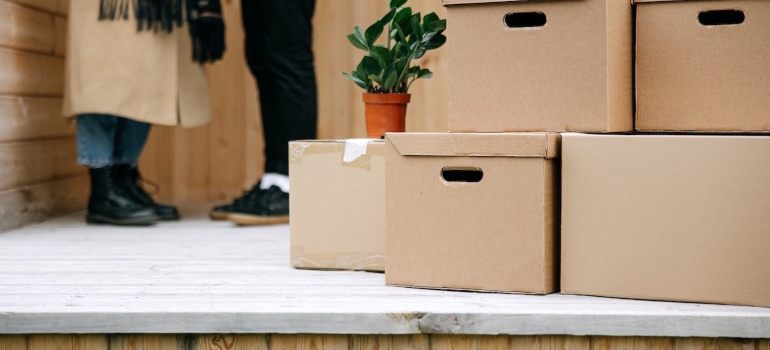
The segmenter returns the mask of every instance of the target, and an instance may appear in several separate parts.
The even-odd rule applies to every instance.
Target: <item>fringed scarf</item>
[[[200,64],[209,63],[221,59],[225,50],[225,28],[219,0],[101,0],[99,20],[128,19],[132,10],[138,22],[138,31],[161,31],[170,32],[183,24],[183,19],[187,21],[193,45],[192,59]]]

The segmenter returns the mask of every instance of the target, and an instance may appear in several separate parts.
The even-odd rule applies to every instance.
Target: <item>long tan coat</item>
[[[171,33],[137,32],[135,19],[107,21],[98,21],[100,0],[71,0],[68,22],[68,37],[65,68],[64,115],[70,117],[85,113],[111,114],[131,119],[155,124],[193,127],[207,124],[212,117],[204,71],[200,65],[192,61],[191,42],[187,27],[177,28]]]

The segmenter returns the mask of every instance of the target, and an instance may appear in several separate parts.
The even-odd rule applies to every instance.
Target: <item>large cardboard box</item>
[[[770,37],[770,1],[762,0],[712,1],[671,1],[637,0],[637,17],[636,84],[637,106],[636,129],[642,131],[770,131]]]
[[[448,31],[452,31],[448,43],[448,130],[453,132],[566,131],[618,132],[633,130],[633,81],[632,7],[629,0],[540,0],[526,1],[504,0],[442,0],[447,9]]]
[[[291,265],[298,268],[319,269],[338,269],[376,271],[383,271],[385,246],[385,168],[384,145],[383,140],[361,139],[346,140],[290,141],[290,223]]]
[[[628,298],[749,305],[770,307],[770,156],[770,136],[652,136],[562,134],[562,235],[561,286],[563,293]]]
[[[558,134],[533,133],[529,134],[387,133],[386,141],[386,284],[393,285],[450,289],[513,292],[545,294],[556,290],[558,214],[557,179]]]

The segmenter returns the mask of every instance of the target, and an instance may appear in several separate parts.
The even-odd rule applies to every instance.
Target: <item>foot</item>
[[[272,186],[267,189],[260,189],[258,183],[257,186],[233,204],[232,211],[228,215],[228,219],[238,225],[250,226],[253,225],[269,225],[289,223],[289,194],[282,191],[280,187],[276,186]]]
[[[152,208],[157,216],[162,220],[167,221],[175,221],[180,219],[180,215],[176,207],[157,203],[151,197],[141,186],[138,182],[143,181],[137,167],[126,165],[115,165],[116,176],[116,180],[123,188],[125,192],[137,202],[145,206]]]

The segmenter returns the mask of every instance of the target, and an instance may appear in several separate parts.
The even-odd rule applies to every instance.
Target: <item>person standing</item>
[[[157,203],[137,184],[141,177],[137,168],[137,161],[142,151],[152,124],[177,125],[187,128],[208,124],[211,116],[206,79],[201,64],[220,59],[224,51],[224,28],[219,1],[126,0],[71,0],[69,13],[63,115],[77,119],[77,135],[78,163],[88,166],[91,185],[86,222],[91,223],[121,225],[151,225],[160,220],[176,220],[180,218],[177,208]]]
[[[231,203],[214,207],[210,214],[213,220],[229,220],[240,225],[260,225],[289,223],[289,164],[288,142],[294,140],[315,139],[317,131],[317,89],[312,48],[312,20],[316,0],[241,0],[243,26],[245,31],[245,49],[248,66],[258,85],[265,145],[265,155],[264,174],[254,187]]]

